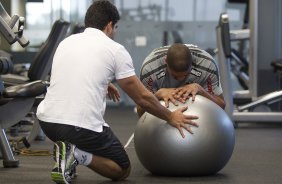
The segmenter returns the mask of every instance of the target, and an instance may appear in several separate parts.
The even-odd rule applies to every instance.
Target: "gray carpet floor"
[[[130,143],[127,149],[132,165],[132,171],[128,179],[117,183],[131,184],[140,183],[149,183],[156,184],[160,183],[177,184],[187,183],[192,184],[228,184],[282,184],[282,125],[267,123],[261,124],[240,124],[236,130],[236,142],[234,151],[230,160],[224,168],[216,175],[204,177],[165,177],[153,176],[142,166],[137,157],[134,148],[134,144]],[[17,155],[16,157],[20,162],[19,168],[4,168],[0,162],[0,184],[28,184],[32,183],[39,184],[46,184],[51,183],[50,174],[53,164],[52,156],[31,156]],[[135,126],[137,121],[137,117],[132,108],[109,108],[106,112],[105,118],[112,128],[123,144],[125,144],[134,131]],[[114,183],[108,179],[101,176],[82,166],[77,167],[78,176],[73,183],[90,184],[90,183],[101,184]],[[36,150],[52,150],[52,142],[47,139],[44,141],[36,141],[32,143],[31,149]]]

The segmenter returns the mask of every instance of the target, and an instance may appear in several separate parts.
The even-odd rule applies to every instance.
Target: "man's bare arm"
[[[195,96],[198,94],[207,98],[214,102],[218,105],[223,109],[225,108],[225,103],[224,98],[222,94],[217,96],[217,95],[210,94],[210,93],[206,91],[203,87],[196,83],[191,83],[193,84],[189,84],[182,87],[178,88],[177,89],[175,97],[177,99],[180,101],[185,102],[191,96],[192,96],[192,100],[195,100]]]
[[[171,125],[178,129],[183,138],[184,137],[183,128],[192,133],[190,128],[189,130],[186,124],[189,124],[194,126],[198,126],[193,120],[198,118],[197,116],[189,115],[184,115],[183,112],[188,109],[186,108],[188,107],[183,107],[176,110],[172,112],[165,107],[160,104],[158,99],[149,91],[148,91],[138,78],[135,76],[117,80],[118,85],[134,100],[136,104],[137,104],[150,113],[166,121]]]

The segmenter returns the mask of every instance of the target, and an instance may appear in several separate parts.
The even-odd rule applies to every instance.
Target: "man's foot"
[[[75,168],[76,167],[78,163],[76,159],[74,157],[74,152],[75,146],[70,143],[66,142],[59,141],[55,143],[53,151],[53,157],[55,161],[55,164],[53,169],[51,173],[52,180],[57,183],[60,184],[70,184],[72,179],[72,175],[74,174]]]

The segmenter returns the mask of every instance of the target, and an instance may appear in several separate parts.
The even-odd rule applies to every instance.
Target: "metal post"
[[[251,0],[250,2],[249,21],[250,19],[249,25],[250,23],[250,53],[249,72],[249,90],[252,98],[257,98],[258,96],[258,91],[257,93],[258,87],[257,83],[258,75],[258,62],[257,64],[258,58],[257,59],[258,52],[257,54],[258,46],[257,48],[258,40],[258,0]]]
[[[14,158],[13,153],[8,142],[8,140],[6,136],[6,134],[3,128],[2,130],[1,128],[0,133],[0,148],[2,155],[3,159],[3,163],[4,167],[18,167],[19,163],[19,161]]]

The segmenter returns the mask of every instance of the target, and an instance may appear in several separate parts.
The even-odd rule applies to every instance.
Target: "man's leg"
[[[115,162],[109,159],[99,156],[97,156],[93,155],[91,163],[86,167],[88,167],[99,174],[103,176],[111,179],[116,181],[118,180],[122,180],[128,177],[131,169],[131,166],[125,169],[123,169]]]
[[[54,123],[48,123],[40,121],[40,124],[44,132],[52,141],[56,142],[54,148],[54,158],[56,163],[52,172],[58,170],[58,172],[62,172],[61,168],[56,169],[57,165],[67,171],[67,173],[72,174],[66,166],[61,164],[63,163],[59,160],[64,160],[63,164],[67,163],[74,156],[80,165],[85,165],[94,171],[103,176],[109,178],[113,180],[121,180],[127,178],[130,172],[130,162],[126,153],[126,152],[118,139],[108,127],[104,127],[104,132],[98,133],[88,130],[67,125],[58,124]],[[80,148],[71,149],[73,154],[66,153],[69,146],[69,142]],[[80,163],[80,160],[84,160],[86,155],[90,155],[90,159],[86,164]],[[61,173],[61,176],[67,177],[69,179],[68,175]],[[62,145],[65,145],[65,149]],[[64,155],[70,155],[68,156],[62,156]]]
[[[92,132],[88,133],[83,130],[79,130],[84,132],[83,135],[88,135],[88,137],[93,137],[93,141],[89,143],[84,142],[82,143],[80,142],[78,150],[84,150],[79,154],[74,155],[80,160],[79,157],[82,158],[87,154],[92,153],[91,158],[86,166],[94,171],[103,176],[109,178],[113,180],[121,180],[127,178],[131,170],[130,163],[128,156],[123,146],[118,139],[114,134],[109,127],[104,127],[102,132],[96,135]],[[96,137],[95,142],[94,141]],[[75,152],[78,153],[78,151]]]
[[[71,174],[72,169],[74,169],[79,162],[79,161],[76,160],[74,152],[75,152],[76,148],[72,145],[69,143],[60,141],[55,143],[54,148],[54,155],[55,165],[51,173],[52,179],[54,181],[57,183],[67,183],[65,184],[71,183],[72,178],[71,177],[72,172]],[[86,166],[88,167],[99,174],[103,176],[111,179],[115,181],[120,180],[127,178],[130,172],[130,167],[129,165],[127,169],[122,169],[117,163],[109,159],[99,156],[92,155],[92,159],[90,163]]]

